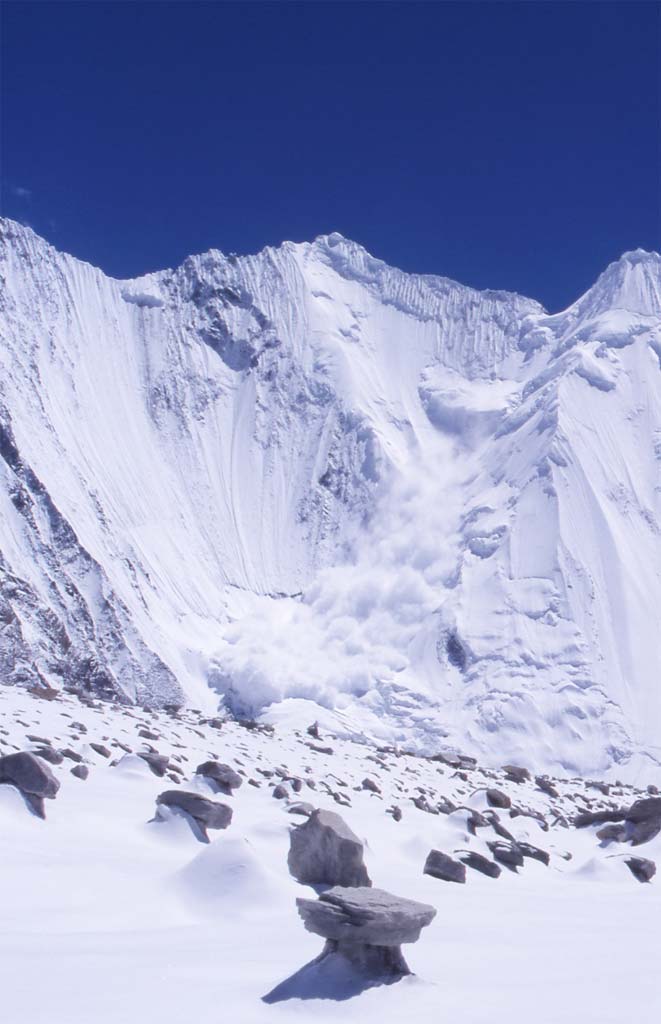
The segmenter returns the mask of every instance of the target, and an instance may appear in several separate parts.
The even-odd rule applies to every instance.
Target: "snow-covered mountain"
[[[332,718],[334,731],[385,738],[424,748],[452,745],[500,763],[504,758],[562,770],[635,775],[661,755],[661,256],[640,251],[624,254],[568,311],[551,316],[530,299],[502,292],[478,292],[442,278],[404,274],[337,234],[240,258],[215,251],[187,259],[180,268],[122,282],[55,250],[26,227],[4,220],[0,240],[0,679],[7,683],[69,685],[151,705],[187,702],[210,711],[221,700],[237,714],[275,719]]]

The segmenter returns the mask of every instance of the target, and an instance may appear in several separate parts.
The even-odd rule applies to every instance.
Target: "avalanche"
[[[535,301],[502,292],[478,292],[445,279],[401,273],[337,234],[240,257],[213,251],[134,281],[120,281],[55,250],[26,227],[3,220],[0,242],[0,674],[5,683],[67,685],[153,706],[184,701],[211,712],[220,701],[235,714],[296,723],[321,715],[339,736],[377,738],[423,750],[454,745],[496,765],[506,759],[543,769],[646,779],[661,763],[660,499],[661,421],[661,256],[640,251],[625,254],[567,311],[549,316]]]

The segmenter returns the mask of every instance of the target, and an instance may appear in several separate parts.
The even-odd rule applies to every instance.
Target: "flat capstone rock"
[[[423,928],[430,924],[437,912],[432,906],[396,896],[383,890],[370,887],[346,887],[336,886],[324,893],[316,900],[298,898],[297,903],[298,911],[304,922],[306,929],[328,940],[375,946],[396,946],[417,941]]]

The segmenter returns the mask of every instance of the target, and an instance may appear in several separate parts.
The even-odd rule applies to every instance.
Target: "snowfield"
[[[263,731],[185,711],[172,715],[99,702],[83,703],[69,694],[47,702],[19,688],[0,688],[0,757],[21,750],[68,752],[50,767],[62,786],[54,800],[47,800],[45,821],[32,814],[14,785],[0,785],[0,871],[2,1020],[8,1024],[133,1024],[143,1021],[251,1022],[360,1020],[514,1024],[616,1024],[625,1019],[654,1024],[661,1009],[658,878],[641,885],[625,864],[630,855],[660,860],[661,833],[636,848],[625,842],[599,842],[599,825],[576,828],[572,823],[578,812],[628,806],[646,795],[625,784],[604,788],[576,778],[548,779],[557,795],[544,794],[534,779],[514,783],[504,773],[466,762],[463,769],[403,752],[380,750],[329,735],[321,726],[318,738],[309,736],[304,719],[297,728]],[[304,930],[294,902],[298,896],[316,897],[312,886],[298,884],[287,871],[289,830],[307,819],[290,812],[302,800],[339,813],[365,844],[365,863],[375,886],[435,906],[438,915],[415,944],[402,947],[414,974],[394,984],[363,987],[345,973],[300,970],[321,952],[322,940]],[[488,842],[497,838],[493,822],[549,854],[549,865],[527,857],[516,873],[504,867],[496,879],[467,867],[466,884],[458,885],[422,873],[432,847],[455,857],[467,849],[491,857]],[[228,829],[209,833],[210,843],[199,842],[184,815],[155,822],[156,798],[164,789],[185,789],[232,805],[233,817]],[[194,769],[213,756],[240,773],[243,784],[229,796],[216,795]],[[492,813],[484,791],[488,785],[510,798],[516,817],[505,808],[470,832],[470,815]],[[169,774],[158,778],[139,755],[152,750],[166,756]],[[291,977],[289,997],[267,1004],[262,998]],[[90,771],[85,781],[70,774],[80,763]],[[456,810],[432,813],[441,800],[451,801]],[[282,800],[273,797],[276,782],[288,791]],[[387,812],[395,805],[403,812],[398,822]],[[367,777],[379,792],[362,788]],[[413,804],[423,795],[427,810]]]
[[[661,256],[640,251],[624,254],[569,310],[549,316],[535,301],[503,292],[478,292],[446,279],[401,273],[337,234],[240,257],[213,251],[134,281],[117,281],[51,247],[27,228],[5,220],[0,241],[0,673],[3,682],[76,688],[153,707],[186,702],[211,714],[219,708],[291,727],[305,707],[338,735],[434,752],[443,744],[475,754],[484,765],[513,761],[538,770],[645,781],[661,762],[661,528]]]

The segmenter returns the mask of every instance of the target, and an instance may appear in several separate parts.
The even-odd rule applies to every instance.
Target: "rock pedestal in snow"
[[[297,899],[297,907],[307,929],[327,940],[321,958],[333,955],[342,956],[363,973],[374,978],[391,978],[411,973],[401,951],[400,945],[417,941],[423,928],[433,920],[436,910],[431,906],[393,895],[383,890],[369,887],[341,887],[337,886],[322,894],[318,900]]]
[[[288,864],[290,873],[301,883],[336,886],[371,886],[371,881],[363,861],[363,844],[338,814],[323,810],[315,810],[306,821],[291,831]]]

